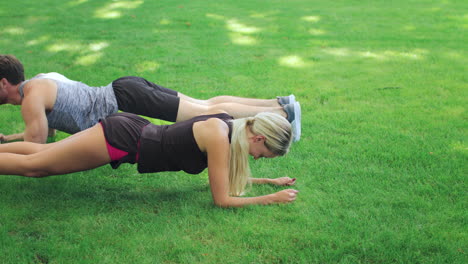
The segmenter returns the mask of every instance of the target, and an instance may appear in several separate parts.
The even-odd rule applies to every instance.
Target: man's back
[[[55,101],[51,104],[45,105],[45,113],[49,127],[73,134],[88,128],[96,124],[101,119],[109,115],[118,111],[117,102],[111,84],[101,87],[91,87],[83,83],[71,80],[60,74],[55,73],[40,74],[25,82],[18,88],[20,94],[23,98],[22,108],[26,107],[24,103],[32,100],[25,100],[29,96],[34,96],[37,100],[38,94],[34,92],[44,80],[52,81],[56,86]],[[45,100],[48,101],[53,95],[49,94]]]

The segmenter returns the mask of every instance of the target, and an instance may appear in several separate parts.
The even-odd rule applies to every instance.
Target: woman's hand
[[[295,184],[296,180],[296,178],[284,177],[279,177],[281,178],[272,179],[271,182],[272,184],[280,186],[290,186]]]
[[[276,203],[287,203],[295,201],[297,196],[298,191],[293,189],[287,189],[274,193],[273,196],[273,202]]]

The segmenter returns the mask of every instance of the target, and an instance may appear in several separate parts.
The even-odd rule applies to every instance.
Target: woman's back
[[[141,173],[146,173],[164,171],[177,171],[182,170],[191,174],[197,174],[207,168],[207,155],[199,147],[195,138],[193,130],[193,125],[198,122],[207,120],[211,118],[217,118],[222,120],[229,126],[229,134],[227,135],[230,140],[232,129],[232,125],[229,121],[234,118],[224,113],[222,114],[204,115],[195,117],[186,121],[175,123],[171,125],[162,125],[164,126],[149,124],[143,129],[140,141],[139,157],[138,162],[138,171]]]

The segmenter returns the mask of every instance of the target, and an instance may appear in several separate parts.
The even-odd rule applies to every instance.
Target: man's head
[[[6,55],[0,54],[0,105],[4,104],[10,101],[11,103],[11,98],[9,95],[8,87],[14,86],[19,84],[25,80],[24,74],[24,70],[23,66],[19,60],[15,56],[11,55]]]
[[[0,54],[0,80],[4,78],[6,78],[10,84],[15,85],[19,84],[25,80],[24,73],[24,69],[22,64],[15,56],[11,55],[6,55]]]

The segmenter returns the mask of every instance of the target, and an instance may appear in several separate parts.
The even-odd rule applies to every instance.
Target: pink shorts
[[[105,140],[107,149],[111,161],[117,161],[128,155],[129,153],[127,152],[114,147],[113,146],[109,144],[109,143],[106,138]],[[99,123],[103,129],[104,131],[104,128],[101,122],[99,122]]]
[[[110,145],[106,139],[106,145],[111,161],[117,161],[126,156],[129,154],[128,152],[118,149]]]

